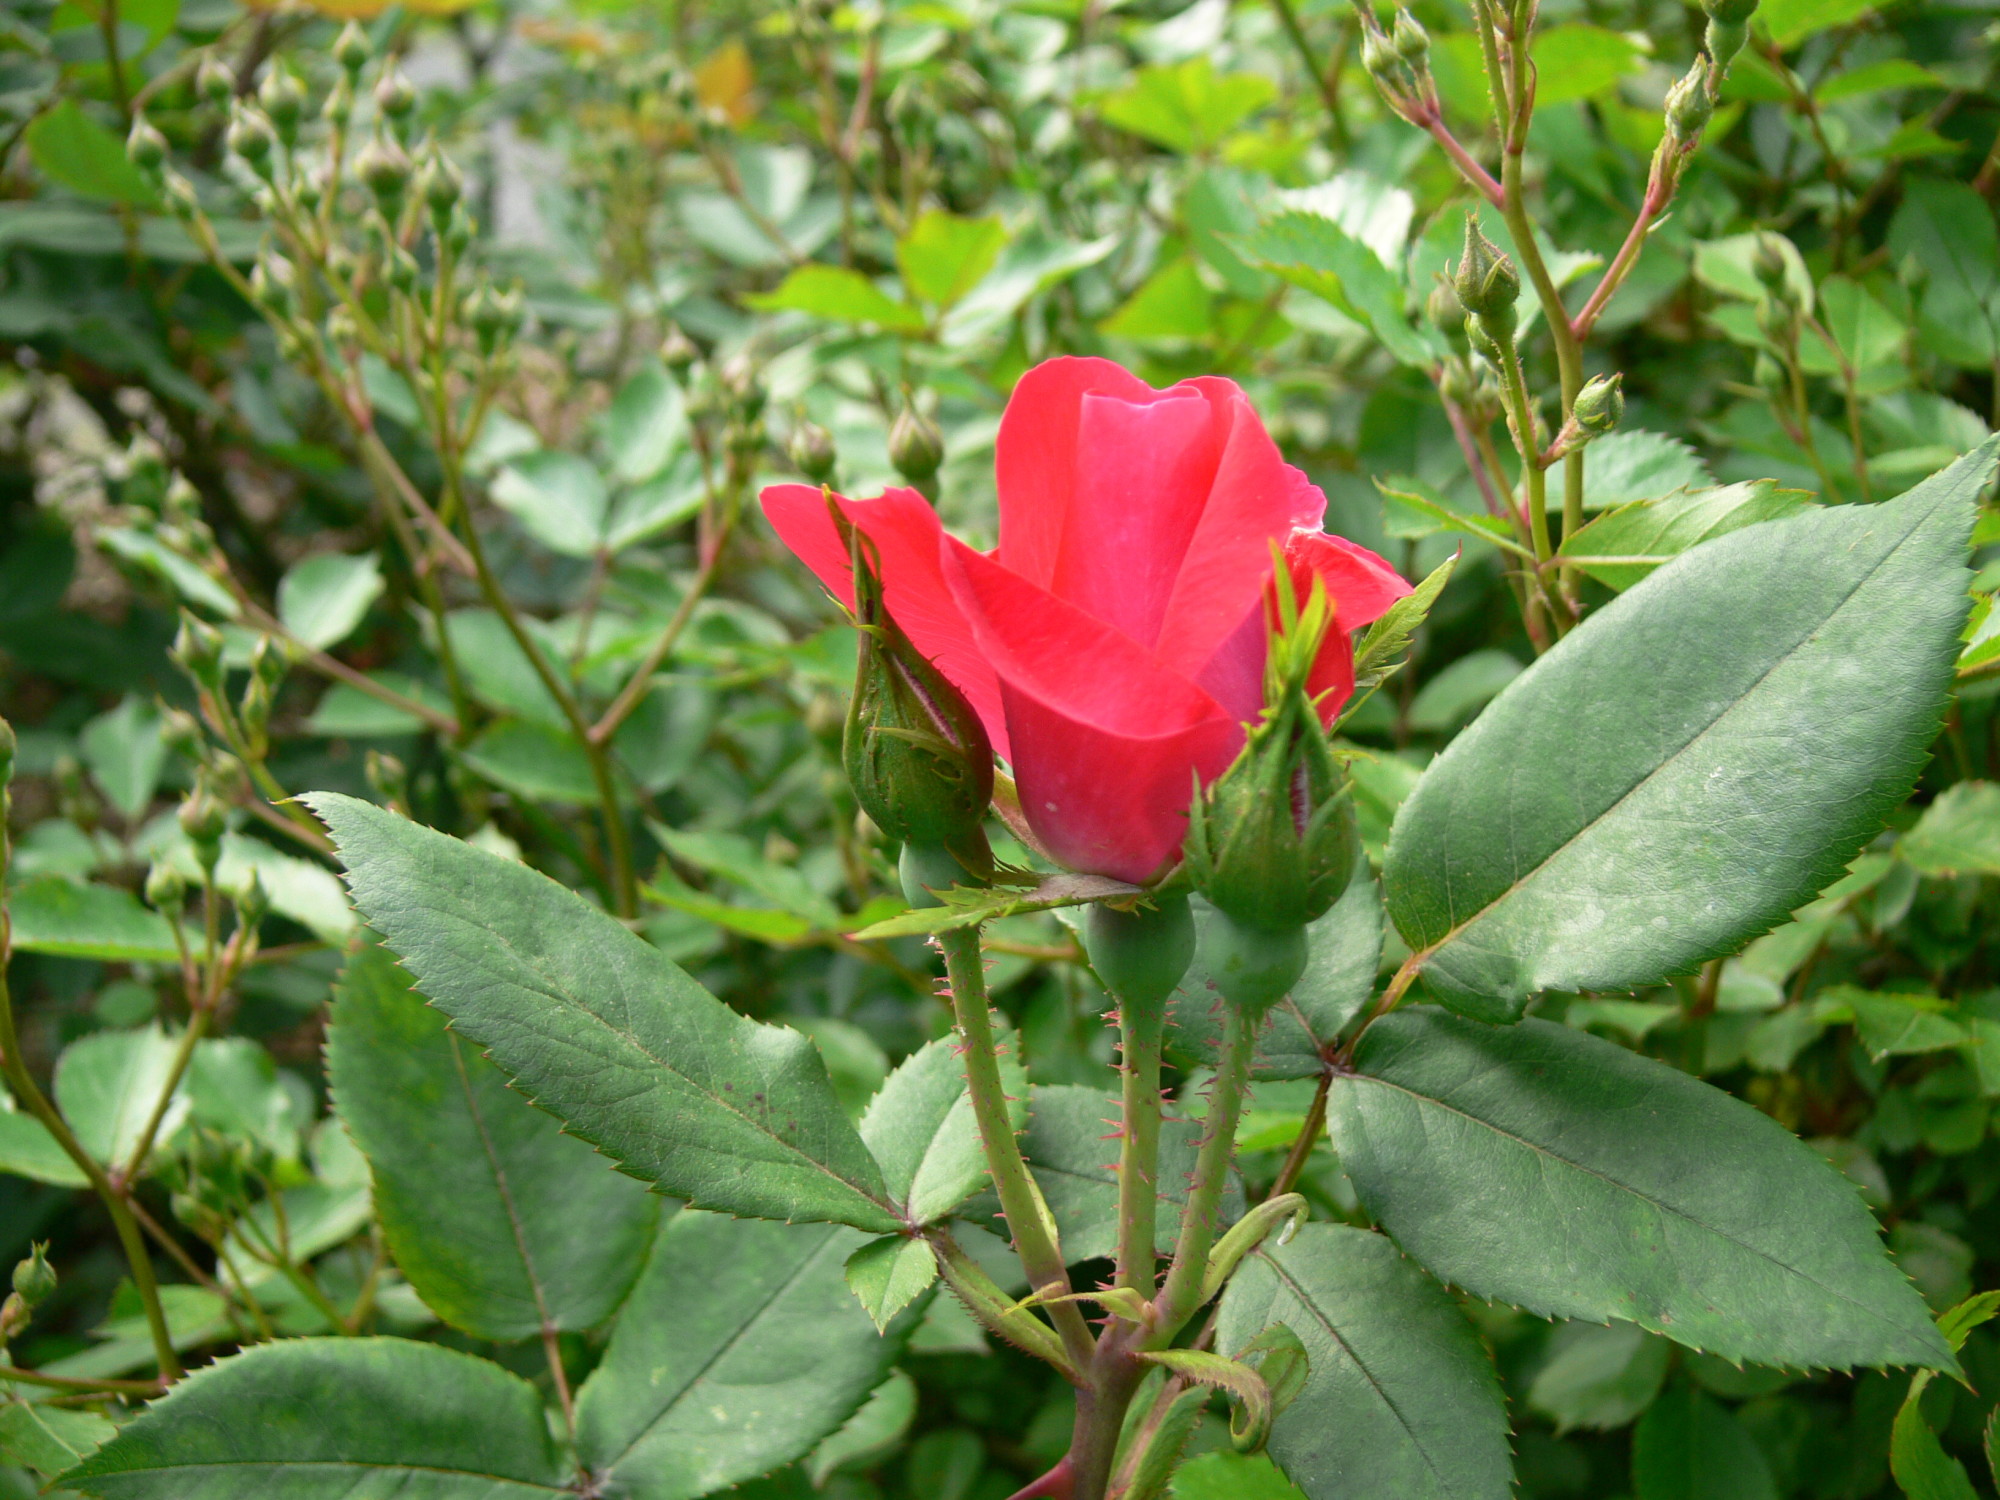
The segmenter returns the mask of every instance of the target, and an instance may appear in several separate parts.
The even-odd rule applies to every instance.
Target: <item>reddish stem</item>
[[[1009,1500],[1070,1500],[1073,1490],[1073,1476],[1069,1457],[1066,1455],[1050,1470],[1015,1493]]]

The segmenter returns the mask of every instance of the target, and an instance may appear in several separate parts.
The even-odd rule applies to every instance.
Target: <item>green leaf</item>
[[[1374,992],[1383,939],[1381,893],[1363,856],[1341,900],[1306,929],[1307,965],[1289,995],[1269,1012],[1258,1037],[1253,1076],[1267,1081],[1319,1077],[1325,1069],[1325,1052],[1360,1012]],[[1168,1038],[1174,1051],[1213,1066],[1221,1036],[1222,1016],[1198,947],[1196,958],[1170,1001]],[[1202,929],[1213,919],[1213,909],[1196,897],[1196,921]]]
[[[1761,480],[1677,493],[1661,499],[1637,501],[1598,517],[1561,542],[1558,555],[1575,561],[1587,574],[1617,591],[1627,589],[1664,563],[1706,541],[1753,524],[1799,515],[1813,506],[1809,493],[1778,488],[1775,481]]]
[[[1875,0],[1765,0],[1756,17],[1778,46],[1788,50],[1818,32],[1847,24],[1873,9]]]
[[[137,821],[150,804],[167,756],[166,744],[160,732],[160,716],[152,706],[134,695],[123,700],[116,708],[91,720],[79,735],[83,757],[97,783],[114,809],[130,824]]]
[[[600,419],[599,430],[613,476],[629,484],[656,476],[685,440],[688,430],[683,393],[658,361],[648,361],[623,384]]]
[[[849,1418],[885,1377],[915,1319],[905,1315],[887,1337],[878,1334],[845,1285],[842,1268],[864,1237],[846,1228],[761,1223],[683,1209],[666,1223],[599,1364],[577,1396],[578,1453],[602,1494],[688,1500],[760,1475],[802,1456]]]
[[[1289,1478],[1314,1500],[1363,1495],[1428,1500],[1504,1500],[1513,1493],[1506,1412],[1496,1373],[1477,1335],[1446,1291],[1379,1234],[1345,1226],[1310,1224],[1284,1246],[1271,1241],[1245,1260],[1222,1297],[1217,1343],[1220,1349],[1240,1349],[1271,1323],[1284,1323],[1302,1340],[1309,1362],[1304,1390],[1276,1419],[1268,1447]]]
[[[12,1099],[0,1092],[0,1172],[65,1187],[82,1187],[88,1184],[87,1177],[40,1122]]]
[[[1623,78],[1646,67],[1646,54],[1631,35],[1583,23],[1570,23],[1549,27],[1536,33],[1531,50],[1537,77],[1535,104],[1547,106],[1588,98],[1615,89]]]
[[[708,494],[698,453],[684,447],[660,472],[630,487],[612,501],[607,527],[606,545],[614,553],[692,518],[702,508]]]
[[[749,1021],[714,999],[660,952],[578,896],[538,873],[343,795],[319,792],[304,799],[331,829],[360,912],[410,968],[420,988],[533,1099],[635,1176],[700,1206],[756,1217],[849,1222],[879,1234],[903,1227],[886,1204],[880,1172],[834,1096],[817,1049],[802,1034]]]
[[[1532,560],[1533,554],[1514,540],[1510,526],[1498,517],[1460,511],[1449,506],[1433,489],[1411,476],[1397,474],[1374,480],[1383,498],[1384,527],[1391,536],[1412,540],[1448,531],[1484,542],[1526,560]]]
[[[1890,1464],[1895,1480],[1909,1500],[1979,1500],[1964,1465],[1945,1451],[1923,1415],[1917,1398],[1923,1386],[1913,1381],[1911,1393],[1897,1413],[1890,1437]]]
[[[91,199],[143,208],[157,206],[157,195],[138,169],[131,164],[121,139],[82,109],[74,100],[65,99],[37,116],[24,132],[28,151],[37,168],[53,182]]]
[[[955,304],[990,272],[1007,242],[1007,231],[998,214],[976,219],[962,218],[937,208],[925,211],[896,245],[896,259],[906,286],[921,301],[943,310]]]
[[[1706,1395],[1678,1385],[1663,1394],[1642,1419],[1634,1434],[1632,1472],[1637,1500],[1780,1500],[1767,1463],[1757,1444],[1728,1411]]]
[[[1817,83],[1812,92],[1821,103],[1831,103],[1884,91],[1917,88],[1945,89],[1948,85],[1939,75],[1907,58],[1885,58],[1840,72]]]
[[[1173,1500],[1301,1500],[1304,1495],[1266,1455],[1244,1455],[1225,1450],[1200,1454],[1174,1472],[1169,1492]]]
[[[995,335],[1003,334],[1012,318],[1030,299],[1108,257],[1122,240],[1116,233],[1081,242],[1051,239],[1032,231],[1006,248],[991,271],[949,314],[943,323],[942,342],[950,349],[964,349]]]
[[[827,1478],[840,1470],[865,1468],[894,1452],[911,1426],[917,1410],[917,1389],[911,1377],[900,1369],[893,1372],[845,1424],[818,1444],[805,1463],[807,1474],[815,1486],[823,1489]]]
[[[532,1338],[547,1330],[585,1330],[608,1319],[636,1278],[652,1240],[660,1201],[510,1089],[503,1074],[451,1031],[382,948],[366,944],[351,951],[338,986],[326,1040],[330,1085],[340,1117],[370,1163],[377,1216],[396,1263],[423,1301],[447,1323],[477,1337],[499,1340]]]
[[[1848,984],[1821,991],[1814,1005],[1821,1019],[1836,1020],[1843,1010],[1852,1015],[1860,1041],[1878,1061],[1889,1056],[1919,1054],[1962,1046],[1971,1038],[1966,1026],[1940,1013],[1945,1003],[1934,996],[1885,992],[1871,992]]]
[[[58,1058],[53,1081],[54,1101],[82,1147],[103,1166],[125,1166],[170,1079],[177,1047],[156,1024],[137,1030],[95,1032],[69,1044]],[[184,1093],[177,1089],[154,1138],[165,1143],[184,1118],[188,1107]]]
[[[878,941],[894,937],[930,935],[1023,913],[1143,894],[1141,888],[1106,876],[1059,874],[1042,877],[1031,887],[958,888],[942,893],[943,905],[912,909],[861,928],[849,935],[858,942]]]
[[[938,1281],[939,1272],[931,1244],[919,1237],[888,1235],[864,1244],[846,1260],[845,1280],[878,1331],[886,1331],[895,1316]]]
[[[1099,325],[1101,332],[1114,337],[1138,340],[1180,340],[1205,338],[1212,330],[1213,299],[1191,256],[1179,256],[1159,269],[1120,307]]]
[[[1574,1029],[1530,1019],[1499,1029],[1424,1006],[1391,1014],[1363,1034],[1351,1074],[1335,1077],[1328,1103],[1333,1142],[1368,1212],[1414,1257],[1447,1282],[1543,1315],[1601,1322],[1619,1318],[1732,1360],[1799,1368],[1905,1363],[1950,1370],[1953,1360],[1913,1288],[1888,1258],[1874,1223],[1847,1180],[1765,1114],[1675,1069]]]
[[[1098,112],[1106,122],[1177,153],[1192,154],[1210,150],[1241,123],[1276,98],[1278,89],[1270,79],[1255,73],[1218,74],[1206,54],[1179,63],[1142,68],[1125,87],[1097,101]]]
[[[1815,288],[1813,278],[1796,246],[1786,236],[1765,232],[1747,232],[1697,244],[1692,268],[1698,281],[1724,295],[1755,304],[1766,296],[1756,270],[1757,257],[1767,247],[1774,247],[1785,263],[1785,282],[1804,312],[1811,313],[1815,306]]]
[[[1636,501],[1661,498],[1683,489],[1703,489],[1714,483],[1705,464],[1688,444],[1666,435],[1635,428],[1614,432],[1594,441],[1584,450],[1585,508],[1592,511],[1609,509]]]
[[[1357,233],[1324,214],[1296,208],[1269,217],[1255,230],[1231,241],[1246,260],[1321,298],[1370,329],[1394,357],[1406,365],[1429,367],[1439,356],[1426,335],[1411,324],[1404,311],[1405,297],[1402,280]]]
[[[339,1500],[361,1494],[397,1495],[405,1500],[527,1500],[571,1494],[534,1386],[495,1365],[439,1346],[389,1338],[290,1339],[264,1344],[200,1369],[121,1428],[116,1437],[58,1479],[66,1488],[110,1500],[247,1500],[253,1496],[283,1496],[285,1500]]]
[[[1681,556],[1593,615],[1505,690],[1432,764],[1398,815],[1384,863],[1389,910],[1434,993],[1471,1014],[1511,1017],[1540,989],[1615,990],[1645,985],[1741,947],[1835,879],[1911,785],[1936,732],[1968,603],[1962,558],[1976,497],[1992,473],[1998,439],[1893,502],[1831,508],[1735,532]]]
[[[1633,1325],[1620,1323],[1603,1326],[1570,1322],[1554,1330],[1547,1360],[1534,1376],[1527,1393],[1528,1406],[1553,1420],[1558,1434],[1577,1428],[1609,1430],[1629,1424],[1653,1403],[1667,1374],[1671,1349],[1668,1342]]]
[[[1075,1084],[1034,1087],[1028,1128],[1021,1146],[1056,1221],[1064,1257],[1071,1264],[1112,1255],[1117,1233],[1117,1142],[1109,1137],[1122,1113],[1118,1096]],[[1199,1121],[1169,1117],[1161,1123],[1157,1247],[1163,1255],[1174,1247],[1201,1128]],[[1243,1213],[1242,1187],[1233,1180],[1225,1194],[1223,1220],[1231,1223]]]
[[[382,595],[385,586],[378,559],[373,552],[356,555],[321,553],[304,558],[290,568],[280,582],[277,597],[279,619],[293,635],[309,647],[325,650],[345,640],[361,623],[369,607]]]
[[[1494,647],[1474,651],[1451,662],[1423,685],[1410,704],[1406,720],[1412,730],[1446,735],[1474,717],[1483,707],[1523,671],[1522,663],[1510,653]]]
[[[50,1406],[39,1402],[9,1401],[0,1404],[0,1457],[28,1467],[48,1476],[69,1469],[115,1434],[116,1426],[98,1413]]]
[[[1908,332],[1903,323],[1858,283],[1844,276],[1833,276],[1819,284],[1820,321],[1832,339],[1831,349],[1819,335],[1801,342],[1801,363],[1811,373],[1838,374],[1841,362],[1856,372],[1866,372],[1881,366],[1901,364]]]
[[[1914,827],[1901,837],[1897,851],[1902,859],[1923,875],[2000,874],[2000,783],[1968,780],[1949,787],[1926,808]]]
[[[1422,625],[1459,562],[1456,554],[1430,571],[1411,593],[1395,601],[1385,613],[1370,625],[1355,647],[1355,682],[1357,695],[1379,685],[1403,667],[1415,630]]]
[[[880,1166],[887,1191],[914,1225],[935,1224],[986,1184],[987,1167],[955,1034],[930,1041],[896,1068],[871,1102],[860,1124],[860,1135]],[[1028,1078],[1020,1064],[1018,1039],[1003,1029],[998,1043],[1002,1079],[1014,1128],[1018,1134],[1027,1119]]]
[[[810,263],[793,269],[774,292],[745,296],[744,303],[760,311],[796,310],[837,322],[875,326],[890,332],[921,332],[926,324],[921,312],[892,298],[857,270]]]
[[[591,557],[604,547],[609,495],[603,476],[590,463],[572,453],[546,450],[518,457],[500,470],[490,486],[493,501],[518,518],[531,535],[551,550],[568,556]]]
[[[1992,207],[1967,183],[1920,179],[1909,183],[1889,230],[1888,247],[1898,260],[1913,259],[1926,275],[1919,321],[1924,347],[1963,368],[1985,369],[2000,352],[2000,233]]]
[[[200,1126],[265,1149],[280,1161],[291,1163],[301,1160],[302,1129],[310,1123],[310,1105],[281,1077],[271,1053],[257,1042],[245,1037],[207,1038],[198,1042],[191,1057],[186,1082],[190,1116]]]

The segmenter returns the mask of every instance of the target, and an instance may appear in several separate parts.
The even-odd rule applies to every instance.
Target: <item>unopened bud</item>
[[[170,651],[171,657],[199,687],[212,693],[220,693],[223,684],[222,637],[216,629],[183,608],[180,615],[180,625]]]
[[[1766,232],[1760,236],[1752,262],[1752,270],[1757,281],[1770,296],[1788,302],[1794,300],[1794,291],[1790,284],[1788,258],[1783,254],[1783,240],[1774,233]]]
[[[387,283],[391,288],[407,295],[415,291],[421,278],[421,269],[414,256],[400,245],[392,245],[385,257],[384,276]]]
[[[257,871],[253,867],[248,883],[237,896],[235,902],[239,922],[243,930],[254,933],[270,909],[270,896]]]
[[[1396,16],[1391,40],[1396,54],[1414,69],[1421,71],[1425,65],[1430,44],[1427,32],[1409,10],[1399,10]]]
[[[369,750],[365,758],[364,769],[368,786],[385,802],[396,807],[407,808],[409,804],[409,780],[407,768],[398,757],[378,750]]]
[[[1709,19],[1731,24],[1746,24],[1758,8],[1759,0],[1702,0],[1702,10]]]
[[[1476,216],[1468,213],[1463,253],[1453,276],[1454,291],[1471,319],[1476,319],[1490,338],[1503,346],[1512,340],[1520,291],[1520,279],[1510,259],[1480,231]]]
[[[417,102],[415,90],[401,71],[390,64],[379,77],[373,93],[376,108],[388,120],[399,127],[410,116]]]
[[[1584,434],[1595,437],[1613,430],[1622,419],[1624,408],[1622,389],[1622,372],[1614,375],[1592,377],[1579,392],[1573,404],[1572,412],[1578,426]]]
[[[1453,285],[1448,279],[1438,278],[1425,302],[1425,316],[1437,330],[1455,338],[1462,336],[1464,320],[1466,313]]]
[[[1386,34],[1372,27],[1365,34],[1362,42],[1361,55],[1364,68],[1380,87],[1390,91],[1397,85],[1401,58],[1392,39]]]
[[[809,420],[802,419],[794,426],[788,447],[788,453],[795,467],[812,482],[824,484],[832,478],[837,459],[834,441],[827,429]]]
[[[31,1247],[30,1257],[17,1263],[12,1273],[12,1289],[31,1310],[46,1301],[57,1289],[58,1281],[56,1273],[46,1257],[47,1243],[34,1243]]]
[[[423,196],[435,226],[441,227],[448,224],[463,194],[463,175],[451,160],[440,153],[434,153],[426,164],[422,186]]]
[[[402,203],[411,179],[412,167],[407,154],[392,140],[376,136],[355,156],[354,167],[356,176],[374,197],[383,217],[393,223],[399,216]]]
[[[355,22],[350,21],[341,31],[333,46],[333,55],[339,67],[352,79],[356,79],[373,54],[373,46],[365,30]]]
[[[0,718],[0,789],[4,789],[11,781],[17,753],[17,737],[10,723],[4,718]]]
[[[306,100],[304,84],[286,68],[273,67],[267,73],[258,93],[259,101],[281,139],[288,148],[295,143]]]
[[[914,404],[906,404],[892,425],[888,439],[889,456],[898,473],[915,487],[929,494],[929,487],[943,460],[943,436],[935,421],[921,413]]]
[[[1787,385],[1787,374],[1779,361],[1766,352],[1759,351],[1753,364],[1752,379],[1759,389],[1774,395],[1784,392]]]
[[[198,784],[194,792],[182,802],[178,814],[178,820],[184,835],[188,838],[203,869],[211,875],[220,857],[220,842],[226,827],[226,810],[222,802],[206,785]]]
[[[198,67],[195,81],[197,94],[213,105],[224,105],[235,95],[237,82],[233,71],[216,56],[208,56]]]
[[[127,138],[127,154],[132,163],[143,171],[149,173],[156,171],[165,161],[168,150],[167,139],[142,115],[137,115]]]
[[[289,316],[293,305],[290,265],[278,256],[261,257],[251,272],[250,283],[252,295],[257,304],[273,316],[281,319]]]
[[[259,177],[268,177],[272,156],[277,144],[276,135],[269,121],[259,109],[239,108],[226,134],[226,143],[229,150],[244,161]]]
[[[724,362],[718,372],[719,381],[728,398],[732,412],[743,419],[753,419],[760,415],[766,402],[766,394],[759,380],[757,363],[748,349],[739,351]]]
[[[849,541],[855,592],[855,619],[860,631],[856,681],[843,736],[842,761],[861,809],[889,837],[910,846],[947,849],[968,876],[984,880],[992,875],[992,860],[982,826],[993,792],[993,752],[984,724],[960,691],[912,644],[885,607],[866,539],[853,529],[835,505],[834,514]]]
[[[187,888],[185,878],[169,864],[157,863],[149,869],[144,888],[146,903],[170,919],[177,919],[185,904]]]
[[[1186,895],[1159,896],[1152,905],[1125,912],[1103,904],[1090,906],[1083,925],[1084,945],[1092,966],[1130,1019],[1133,1012],[1158,1013],[1186,974],[1196,949],[1196,930]]]
[[[1461,409],[1468,407],[1478,398],[1482,383],[1479,371],[1464,358],[1454,355],[1444,360],[1439,379],[1439,389],[1445,399]]]
[[[1709,58],[1699,53],[1688,72],[1670,89],[1665,102],[1665,116],[1669,133],[1687,151],[1697,142],[1713,115],[1714,97],[1711,88]]]
[[[323,101],[321,113],[325,122],[338,127],[344,127],[352,117],[355,99],[354,86],[348,77],[342,76],[336,80]]]

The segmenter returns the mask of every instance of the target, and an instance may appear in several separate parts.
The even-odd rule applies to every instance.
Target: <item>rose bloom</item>
[[[844,514],[878,549],[886,608],[914,644],[969,699],[1015,779],[1023,818],[1040,846],[1068,868],[1143,883],[1178,857],[1197,778],[1205,786],[1231,764],[1261,708],[1276,544],[1302,600],[1321,579],[1336,613],[1309,685],[1329,724],[1354,690],[1351,631],[1376,619],[1410,587],[1378,554],[1321,530],[1326,498],[1279,451],[1238,385],[1212,376],[1156,390],[1112,361],[1058,357],[1031,370],[1017,383],[997,433],[999,547],[983,554],[944,532],[931,506],[913,489],[890,489],[874,500],[835,499]],[[763,490],[763,508],[779,535],[843,604],[854,603],[848,554],[818,487],[788,483]]]

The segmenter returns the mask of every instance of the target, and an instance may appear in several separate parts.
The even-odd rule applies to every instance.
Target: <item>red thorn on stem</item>
[[[1067,1455],[1049,1471],[1015,1493],[1009,1500],[1071,1500],[1073,1493],[1073,1475]]]

